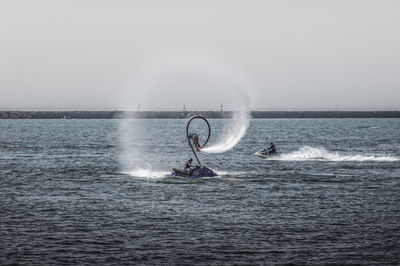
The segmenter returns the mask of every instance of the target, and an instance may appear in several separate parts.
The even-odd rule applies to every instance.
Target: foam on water
[[[310,160],[335,161],[357,161],[361,162],[366,161],[374,161],[391,162],[400,161],[400,158],[392,156],[377,155],[359,154],[347,154],[336,152],[331,152],[323,148],[319,148],[307,146],[303,146],[297,151],[287,154],[283,154],[279,157],[274,158],[271,160],[297,161]]]
[[[147,168],[139,168],[129,171],[125,171],[121,173],[124,174],[134,177],[142,178],[155,179],[159,179],[167,177],[171,172],[165,171],[152,171],[151,169]],[[214,171],[219,175],[216,177],[211,177],[214,178],[228,177],[239,176],[244,176],[249,173],[247,172],[233,171]],[[207,178],[206,176],[202,179]]]
[[[135,177],[143,178],[156,179],[163,178],[167,176],[171,172],[161,171],[152,171],[151,169],[141,168],[137,168],[137,169],[130,171],[126,171],[122,173],[125,174]]]
[[[219,177],[239,177],[248,176],[250,174],[256,174],[256,172],[254,171],[226,171],[222,170],[220,171],[216,170],[215,172],[217,173]]]

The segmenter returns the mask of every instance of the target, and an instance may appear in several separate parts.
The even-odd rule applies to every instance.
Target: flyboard
[[[180,169],[172,168],[173,172],[168,176],[177,176],[191,178],[208,177],[212,177],[217,176],[217,174],[206,166],[202,165],[197,155],[189,136],[189,127],[191,122],[196,119],[200,119],[204,120],[208,128],[208,135],[206,140],[201,146],[200,144],[200,149],[204,147],[207,143],[208,142],[211,135],[211,129],[208,121],[204,117],[199,115],[195,115],[195,116],[190,117],[186,125],[186,134],[189,146],[191,149],[195,157],[198,164],[194,167],[190,169]]]
[[[280,155],[276,152],[272,154],[269,154],[266,148],[260,150],[253,154],[256,155],[258,157],[265,159],[279,157]]]

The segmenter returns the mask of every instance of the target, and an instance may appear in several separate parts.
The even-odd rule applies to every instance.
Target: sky
[[[234,110],[245,103],[253,110],[400,110],[400,1],[376,0],[294,1],[181,0],[158,1],[92,0],[45,1],[1,0],[0,5],[0,110],[136,110],[140,104],[140,110],[181,110],[184,103],[187,110],[219,110],[222,102],[225,110]]]

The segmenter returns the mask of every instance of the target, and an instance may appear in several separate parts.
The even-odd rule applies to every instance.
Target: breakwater
[[[120,111],[0,111],[0,119],[122,119],[126,118],[147,119],[166,119],[187,118],[194,115],[199,114],[209,118],[232,118],[233,112],[229,111],[147,111],[130,111],[126,112]],[[252,111],[250,115],[254,118],[400,118],[400,111]]]

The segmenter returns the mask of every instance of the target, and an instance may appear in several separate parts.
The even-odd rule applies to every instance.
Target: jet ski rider
[[[186,163],[185,166],[184,170],[186,171],[190,171],[193,166],[191,164],[193,160],[191,157]]]
[[[268,154],[272,154],[276,153],[276,147],[275,146],[271,141],[270,146],[267,150]]]
[[[196,167],[197,167],[199,166],[194,166],[191,164],[193,160],[191,157],[186,163],[185,165],[184,172],[186,172],[188,176],[192,175],[192,174]]]
[[[197,134],[195,133],[190,133],[188,137],[190,138],[188,139],[192,139],[193,143],[193,144],[198,152],[199,151],[200,151],[201,146],[200,146],[199,142],[199,138]]]

